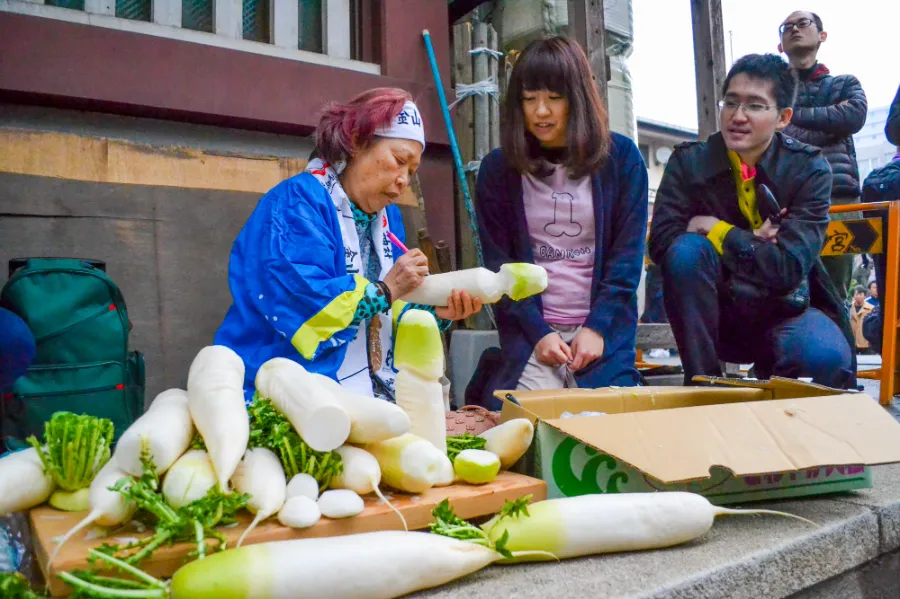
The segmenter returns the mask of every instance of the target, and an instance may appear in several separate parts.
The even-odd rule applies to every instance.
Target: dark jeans
[[[780,376],[791,378],[811,377],[814,382],[832,387],[843,388],[852,375],[851,349],[837,324],[816,308],[809,308],[799,316],[777,320],[761,316],[755,321],[749,321],[745,316],[737,317],[735,309],[723,292],[723,269],[718,255],[709,240],[699,234],[684,234],[677,238],[667,252],[663,261],[664,299],[669,320],[682,357],[686,386],[695,375],[721,376],[720,362],[754,363],[759,377]]]
[[[23,375],[34,359],[36,350],[34,337],[23,320],[8,310],[0,307],[0,394],[8,392],[12,387],[16,380]]]

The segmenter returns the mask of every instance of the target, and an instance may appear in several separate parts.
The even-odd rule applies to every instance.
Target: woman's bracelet
[[[387,301],[389,307],[392,303],[392,295],[390,289],[384,281],[376,281],[375,284],[381,290]]]

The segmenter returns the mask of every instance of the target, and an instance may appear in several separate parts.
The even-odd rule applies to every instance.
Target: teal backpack
[[[41,439],[45,422],[57,411],[84,413],[110,419],[114,424],[116,438],[143,413],[145,374],[142,353],[129,351],[128,340],[131,327],[124,299],[119,288],[105,273],[105,264],[99,261],[59,258],[12,259],[9,264],[9,279],[0,292],[0,305],[21,317],[34,335],[37,349],[34,363],[15,384],[12,392],[0,398],[0,418],[2,438],[11,451],[25,446],[23,441],[32,433]]]

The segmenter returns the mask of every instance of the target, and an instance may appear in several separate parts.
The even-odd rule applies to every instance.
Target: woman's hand
[[[541,339],[535,347],[534,352],[538,361],[545,365],[553,367],[560,366],[573,360],[572,351],[559,334],[554,332],[546,335]]]
[[[416,289],[421,284],[428,272],[428,264],[427,257],[418,249],[413,249],[398,258],[383,281],[390,291],[392,300],[396,300]]]
[[[478,298],[474,298],[466,291],[453,290],[448,300],[448,305],[445,307],[435,307],[435,313],[437,317],[445,320],[456,321],[465,319],[479,312],[482,308],[482,300]]]
[[[605,344],[603,337],[592,329],[583,327],[576,335],[572,342],[571,347],[574,357],[570,366],[571,370],[577,371],[587,366],[592,362],[602,356],[604,350]]]

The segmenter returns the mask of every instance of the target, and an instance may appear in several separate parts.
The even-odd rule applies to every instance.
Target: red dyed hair
[[[375,88],[358,95],[346,104],[332,103],[326,106],[316,129],[316,144],[319,155],[326,161],[333,164],[341,160],[347,160],[353,150],[367,147],[373,140],[376,129],[390,124],[400,112],[406,101],[413,100],[407,91],[396,88]]]

